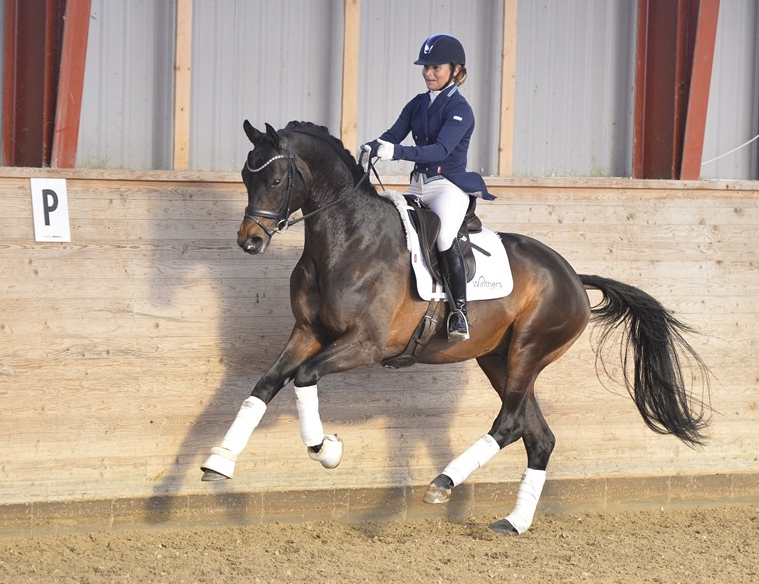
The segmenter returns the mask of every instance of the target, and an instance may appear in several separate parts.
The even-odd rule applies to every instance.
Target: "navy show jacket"
[[[477,172],[466,172],[467,156],[470,140],[475,124],[474,114],[471,107],[455,85],[445,88],[431,103],[429,92],[421,93],[408,102],[394,125],[379,137],[394,144],[394,159],[405,160],[415,162],[414,172],[423,173],[429,178],[441,175],[470,195],[490,200],[496,198],[488,192],[483,179]],[[405,146],[400,144],[411,131],[416,146]]]

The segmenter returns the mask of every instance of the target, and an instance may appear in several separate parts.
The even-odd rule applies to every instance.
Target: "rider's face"
[[[440,65],[427,65],[423,67],[423,77],[426,83],[428,90],[434,91],[438,91],[444,88],[451,78],[452,69],[450,64],[444,64]]]

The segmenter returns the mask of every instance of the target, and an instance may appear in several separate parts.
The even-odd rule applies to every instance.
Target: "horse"
[[[343,441],[324,432],[318,409],[317,382],[328,374],[381,363],[403,353],[429,306],[415,294],[404,230],[397,210],[367,179],[368,172],[327,129],[308,122],[291,122],[279,132],[267,123],[261,132],[245,120],[243,128],[252,145],[241,174],[249,199],[237,236],[237,245],[250,255],[264,254],[275,235],[296,222],[304,221],[304,250],[290,277],[290,299],[295,322],[288,341],[271,367],[263,374],[242,406],[219,447],[214,447],[202,467],[204,480],[221,480],[233,477],[235,463],[274,396],[291,380],[294,384],[301,436],[310,457],[329,469],[339,465],[343,451]],[[592,321],[604,331],[594,350],[603,367],[603,346],[609,341],[620,342],[624,383],[646,425],[659,434],[671,434],[694,448],[704,443],[709,399],[698,398],[684,385],[683,360],[696,364],[705,380],[709,370],[683,335],[692,331],[654,298],[636,287],[597,275],[579,275],[560,254],[533,238],[515,233],[498,233],[512,270],[513,290],[507,297],[469,303],[470,340],[449,343],[444,328],[436,332],[415,359],[422,364],[446,364],[475,359],[503,402],[489,431],[448,464],[429,484],[423,501],[434,504],[448,502],[453,489],[502,449],[522,438],[528,459],[512,512],[489,527],[500,534],[521,534],[531,526],[555,440],[535,398],[535,381],[542,370],[568,350]],[[603,299],[592,307],[587,290],[599,290]],[[303,215],[291,219],[298,209]]]

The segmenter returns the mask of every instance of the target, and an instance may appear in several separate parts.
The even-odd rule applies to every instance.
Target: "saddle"
[[[419,237],[421,254],[433,277],[439,281],[443,281],[439,266],[436,242],[440,227],[440,218],[415,197],[403,195],[408,208],[408,215]],[[417,358],[444,322],[445,306],[441,300],[431,300],[426,312],[413,334],[404,351],[400,354],[383,360],[381,364],[389,368],[403,368],[412,366],[417,362]],[[480,233],[483,229],[481,221],[475,214],[476,198],[471,196],[469,204],[463,223],[457,235],[464,260],[467,281],[471,281],[476,271],[476,265],[469,236],[470,233]]]
[[[436,242],[440,229],[440,220],[437,214],[432,211],[415,196],[404,195],[407,203],[410,208],[408,214],[419,237],[421,252],[425,262],[433,276],[438,282],[443,282],[439,265]],[[476,271],[476,263],[469,236],[470,233],[478,233],[482,231],[482,223],[475,213],[476,207],[476,198],[470,196],[469,205],[463,222],[457,235],[464,262],[467,282],[471,281]]]

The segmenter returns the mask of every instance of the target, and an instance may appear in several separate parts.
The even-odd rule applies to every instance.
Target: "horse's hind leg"
[[[546,477],[545,470],[554,446],[554,437],[541,413],[534,396],[533,385],[541,367],[515,350],[508,359],[501,355],[493,354],[479,358],[478,362],[501,397],[502,407],[489,433],[478,440],[460,456],[449,464],[431,483],[424,498],[426,502],[435,503],[447,501],[453,487],[464,481],[469,474],[484,464],[502,448],[523,437],[528,456],[528,466],[522,478],[515,508],[507,518],[493,524],[491,528],[500,533],[521,533],[529,529]]]
[[[546,468],[555,443],[555,439],[539,408],[531,387],[527,401],[523,424],[522,437],[528,456],[528,464],[519,486],[515,508],[507,517],[492,524],[490,528],[497,532],[507,534],[521,534],[530,527],[546,478]]]
[[[495,353],[478,358],[478,362],[502,400],[502,407],[489,433],[479,439],[469,448],[446,467],[430,484],[424,496],[424,501],[430,503],[443,503],[448,501],[452,488],[463,482],[473,471],[482,466],[503,448],[521,437],[527,396],[537,373],[531,373],[525,370],[524,364],[526,360]],[[515,375],[509,375],[510,368]]]

